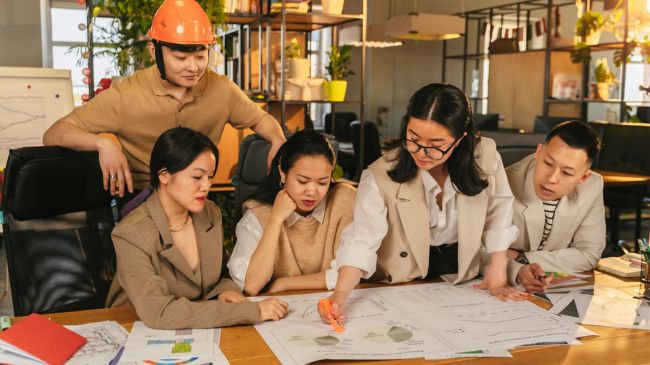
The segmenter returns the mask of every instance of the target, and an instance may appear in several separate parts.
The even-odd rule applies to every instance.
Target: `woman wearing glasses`
[[[411,98],[404,118],[400,147],[389,151],[367,168],[361,176],[354,208],[353,223],[344,230],[334,266],[338,269],[337,285],[331,299],[333,303],[332,313],[320,313],[323,319],[329,321],[332,315],[342,317],[346,298],[362,277],[382,280],[389,283],[398,283],[420,278],[443,277],[447,282],[455,284],[478,277],[482,245],[492,261],[484,273],[485,278],[478,288],[487,289],[499,299],[522,300],[526,295],[508,286],[506,275],[506,251],[517,236],[517,228],[511,224],[513,198],[501,159],[492,140],[485,138],[479,139],[475,134],[469,101],[462,91],[452,85],[430,84],[418,90]]]

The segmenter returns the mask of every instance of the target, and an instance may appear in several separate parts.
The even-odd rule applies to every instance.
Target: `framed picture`
[[[581,90],[581,75],[577,74],[553,74],[553,80],[551,96],[553,98],[563,100],[576,100],[580,98]]]

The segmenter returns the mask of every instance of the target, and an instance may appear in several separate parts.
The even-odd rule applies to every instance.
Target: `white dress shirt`
[[[338,276],[338,268],[348,265],[361,269],[366,279],[372,276],[376,270],[377,252],[388,230],[387,208],[379,190],[375,176],[370,170],[366,169],[362,173],[355,201],[353,221],[342,233],[340,246],[332,265]],[[488,177],[488,209],[482,237],[482,243],[488,253],[507,250],[511,243],[515,241],[518,235],[518,229],[512,222],[514,196],[511,191],[500,155],[494,161],[496,169],[494,176]],[[445,181],[443,190],[427,170],[420,170],[419,175],[427,194],[426,201],[429,213],[430,237],[430,246],[458,242],[458,214],[456,198],[459,193],[455,188],[449,176]],[[442,191],[442,210],[437,206],[435,197]]]
[[[251,210],[247,210],[236,226],[236,244],[230,259],[227,265],[231,278],[243,290],[246,275],[250,262],[251,257],[261,241],[263,230],[262,226],[259,220]],[[327,194],[318,204],[309,216],[304,217],[294,211],[285,221],[287,228],[292,227],[298,220],[307,218],[311,216],[321,224],[323,223],[327,199]],[[327,290],[333,289],[336,283],[337,275],[336,271],[329,269],[325,271]],[[272,272],[267,281],[267,284],[272,278]]]

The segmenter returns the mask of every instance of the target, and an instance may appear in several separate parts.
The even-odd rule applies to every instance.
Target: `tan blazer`
[[[387,175],[396,162],[391,161],[393,150],[369,166],[374,175],[387,208],[387,218],[389,225],[389,230],[378,251],[377,270],[375,277],[393,283],[405,282],[418,278],[424,278],[428,272],[430,231],[428,219],[429,215],[423,184],[419,176],[404,183],[396,183]],[[442,276],[445,281],[455,284],[475,278],[479,274],[481,241],[488,205],[488,187],[474,197],[457,194],[459,251],[458,256],[458,273]],[[482,137],[477,145],[475,153],[479,167],[490,183],[494,183],[496,146],[493,140]]]
[[[178,248],[174,245],[166,216],[159,201],[158,195],[154,192],[149,198],[124,218],[113,230],[112,236],[117,258],[117,274],[113,280],[107,300],[108,308],[131,303],[142,321],[149,327],[161,329],[206,328],[255,323],[259,320],[259,304],[252,302],[235,304],[218,302],[215,298],[224,291],[241,291],[231,279],[221,279],[222,268],[223,236],[220,210],[209,200],[201,213],[191,214],[198,247],[200,273],[194,273]]]
[[[510,248],[526,251],[526,256],[530,263],[539,263],[545,271],[578,272],[592,270],[598,261],[605,246],[606,235],[605,212],[603,201],[603,178],[594,172],[586,181],[579,185],[569,194],[561,198],[556,211],[551,232],[543,249],[537,250],[541,241],[545,218],[542,201],[535,194],[533,178],[536,161],[533,154],[506,169],[507,176],[513,193],[515,197],[513,217],[513,222],[518,228],[520,232],[516,241],[512,244]],[[522,265],[510,259],[508,272],[511,283],[515,283],[517,274]]]

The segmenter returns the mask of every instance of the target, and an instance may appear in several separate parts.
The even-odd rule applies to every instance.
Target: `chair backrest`
[[[499,114],[473,114],[474,121],[474,125],[476,130],[487,131],[497,131],[498,129],[499,118]]]
[[[379,133],[376,125],[372,122],[368,121],[364,123],[364,160],[361,169],[365,169],[370,164],[379,158],[382,153],[379,138]],[[361,122],[357,121],[354,121],[350,126],[351,133],[354,152],[358,159],[360,151]]]
[[[234,218],[236,223],[242,215],[242,206],[244,199],[254,192],[261,184],[267,175],[267,157],[271,147],[269,143],[257,134],[252,134],[245,137],[242,141],[240,147],[234,182],[235,187],[234,194],[235,207]]]
[[[572,117],[550,116],[536,116],[534,122],[533,133],[542,133],[547,134],[558,124],[566,121],[577,120],[580,118]]]
[[[111,205],[112,198],[102,187],[102,178],[97,153],[73,151],[57,147],[27,147],[10,151],[3,186],[4,237],[15,316],[22,316],[33,312],[47,313],[103,307],[116,267],[114,248],[110,236],[114,223],[114,217]]]
[[[535,152],[538,145],[544,141],[546,134],[534,133],[522,133],[500,132],[493,132],[483,131],[480,135],[494,140],[497,146],[497,150],[501,156],[504,166],[507,167],[519,161],[525,157]]]
[[[335,112],[335,128],[336,129],[332,130],[332,113],[325,114],[325,128],[324,130],[326,133],[334,135],[336,140],[344,142],[350,142],[352,139],[350,128],[350,124],[354,121],[358,119],[355,113],[349,112]]]
[[[600,133],[602,142],[602,147],[599,158],[595,166],[596,169],[645,175],[650,175],[650,153],[647,152],[648,141],[650,141],[650,125],[643,123],[605,123],[593,122],[589,124]]]

